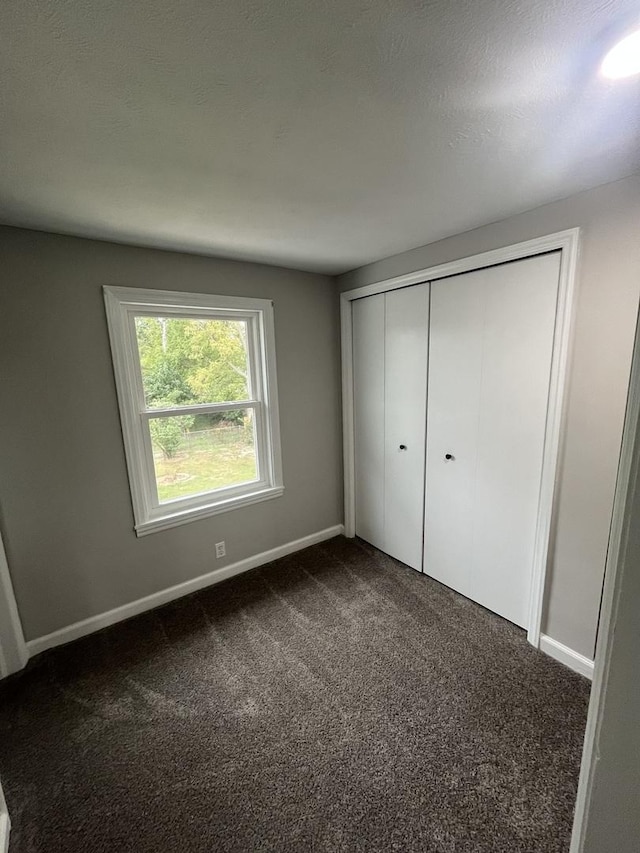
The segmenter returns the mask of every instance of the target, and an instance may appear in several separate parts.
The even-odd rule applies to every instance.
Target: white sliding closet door
[[[384,475],[385,551],[415,569],[422,571],[426,410],[428,353],[429,284],[423,284],[389,292],[385,296],[385,470]]]
[[[422,569],[426,407],[428,340],[429,284],[422,284],[358,300],[353,305],[355,450],[356,486],[356,533],[380,549],[417,570]]]
[[[354,427],[355,437],[355,496],[356,534],[380,549],[384,551],[384,495],[385,445],[384,434],[385,412],[385,361],[384,357],[385,341],[385,295],[381,294],[355,301],[352,308],[353,340]]]
[[[527,626],[530,588],[549,389],[560,262],[560,252],[556,252],[452,277],[432,283],[429,358],[429,396],[427,434],[424,572],[520,626]]]

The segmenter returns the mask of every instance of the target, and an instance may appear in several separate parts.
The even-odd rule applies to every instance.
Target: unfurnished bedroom
[[[640,293],[640,7],[630,0],[573,2],[263,2],[11,0],[0,8],[0,748],[0,852],[9,853],[638,853],[639,737],[640,351],[635,344]]]

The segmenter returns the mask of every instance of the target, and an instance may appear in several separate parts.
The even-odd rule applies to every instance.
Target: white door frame
[[[8,853],[11,823],[6,803],[1,784],[0,785],[0,853]]]
[[[619,603],[624,591],[625,576],[637,571],[637,557],[628,547],[630,528],[638,521],[633,515],[633,505],[640,487],[640,317],[636,329],[635,342],[611,524],[596,650],[593,681],[585,734],[580,775],[576,801],[570,853],[581,853],[587,840],[589,811],[600,754],[599,746],[614,648]],[[617,846],[613,839],[612,850]]]
[[[546,427],[531,583],[528,631],[528,641],[539,648],[547,566],[556,492],[558,465],[565,417],[567,380],[574,317],[580,232],[578,227],[542,237],[374,283],[342,293],[340,298],[341,316],[344,480],[345,502],[345,536],[355,537],[355,489],[353,376],[352,302],[361,298],[412,285],[433,281],[454,275],[557,250],[561,252],[560,274]]]
[[[0,679],[22,669],[26,664],[29,657],[15,598],[2,537],[0,532]]]
[[[20,670],[26,665],[29,657],[15,598],[2,537],[0,531],[0,679]],[[11,822],[1,784],[0,785],[0,853],[8,853]]]

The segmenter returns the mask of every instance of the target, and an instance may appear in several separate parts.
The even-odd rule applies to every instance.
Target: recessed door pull
[[[399,450],[403,451],[407,450],[407,446],[403,444],[400,444],[399,446]]]
[[[446,454],[445,455],[445,459],[446,461],[450,461],[454,460],[454,456],[452,454],[448,453]]]

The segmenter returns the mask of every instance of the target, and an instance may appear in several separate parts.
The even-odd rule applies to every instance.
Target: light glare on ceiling
[[[617,79],[640,73],[640,29],[624,38],[613,47],[606,55],[601,66],[601,72],[606,78]]]

